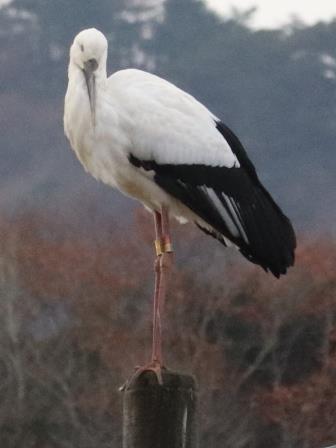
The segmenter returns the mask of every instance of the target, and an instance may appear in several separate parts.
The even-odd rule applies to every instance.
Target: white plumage
[[[64,120],[65,132],[74,150],[85,169],[98,179],[145,203],[150,208],[160,208],[162,201],[171,202],[171,198],[157,188],[152,181],[153,173],[137,170],[127,161],[130,152],[141,160],[154,160],[161,164],[197,164],[220,165],[230,167],[240,165],[227,143],[217,131],[213,123],[215,117],[197,100],[168,82],[154,75],[135,69],[130,69],[119,71],[107,78],[104,63],[106,59],[107,44],[104,36],[95,30],[85,30],[77,36],[72,47],[72,53],[78,52],[80,41],[90,39],[83,47],[89,58],[94,53],[90,51],[91,40],[96,39],[101,45],[98,51],[101,55],[102,62],[96,71],[96,82],[95,127],[92,123],[88,93],[82,70],[71,58],[69,68],[69,87],[66,94]],[[169,209],[172,214],[179,215],[180,210],[175,210],[176,204],[174,200]]]
[[[230,240],[250,260],[279,276],[294,262],[295,237],[291,225],[259,181],[254,168],[237,137],[204,106],[194,98],[170,83],[154,75],[135,69],[122,70],[107,78],[106,72],[107,42],[103,34],[94,29],[83,31],[76,36],[70,51],[69,82],[65,100],[64,127],[72,147],[86,170],[96,178],[139,200],[149,209],[159,212],[164,205],[170,214],[182,220],[192,221],[225,244]]]

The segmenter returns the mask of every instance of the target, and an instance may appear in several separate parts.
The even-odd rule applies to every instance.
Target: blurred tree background
[[[316,448],[336,441],[334,418],[336,411],[336,243],[335,239],[336,199],[336,154],[333,146],[336,139],[336,21],[307,27],[296,22],[284,30],[251,30],[247,22],[253,11],[237,13],[233,18],[220,18],[197,0],[86,0],[14,0],[0,9],[0,110],[2,162],[0,166],[0,311],[0,391],[0,446],[4,448],[121,447],[121,398],[117,390],[135,366],[149,357],[151,296],[153,279],[151,217],[135,203],[90,178],[79,165],[63,135],[62,119],[69,46],[75,34],[85,27],[98,26],[109,38],[109,71],[134,66],[159,74],[195,95],[239,134],[263,180],[292,219],[300,237],[296,267],[279,282],[189,227],[176,227],[177,263],[165,324],[167,361],[171,367],[195,373],[201,385],[201,446],[212,448]]]

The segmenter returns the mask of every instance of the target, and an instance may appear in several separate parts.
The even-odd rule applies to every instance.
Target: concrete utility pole
[[[124,390],[123,448],[197,448],[197,395],[195,381],[193,377],[163,369],[163,385],[159,384],[154,372],[146,371],[129,384]]]

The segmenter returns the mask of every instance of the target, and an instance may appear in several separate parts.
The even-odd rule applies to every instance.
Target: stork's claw
[[[152,371],[155,375],[157,379],[159,385],[162,386],[163,384],[162,370],[166,370],[167,369],[163,366],[157,361],[152,361],[152,362],[144,366],[136,366],[135,368],[135,372],[131,377],[131,378],[124,383],[118,390],[122,392],[128,389],[133,382],[138,378],[145,372],[148,371]]]

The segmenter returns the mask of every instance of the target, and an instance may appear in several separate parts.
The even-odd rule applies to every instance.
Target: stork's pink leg
[[[160,304],[159,297],[160,293],[161,271],[160,261],[162,256],[162,217],[159,212],[155,211],[154,213],[155,227],[155,232],[156,238],[155,242],[156,252],[156,258],[154,263],[155,279],[154,299],[153,308],[153,330],[152,353],[152,358],[151,360],[153,364],[157,363],[162,365],[161,333],[161,327]]]
[[[155,266],[156,272],[156,279],[154,299],[153,337],[153,345],[152,360],[153,364],[157,364],[162,367],[163,366],[162,349],[162,338],[161,317],[165,300],[167,288],[167,283],[171,269],[172,263],[172,247],[170,233],[169,219],[167,207],[162,206],[161,210],[161,214],[159,219],[160,223],[160,230],[156,234],[157,240],[161,240],[161,254],[157,257]]]
[[[167,286],[167,282],[172,263],[172,249],[169,224],[168,209],[163,206],[160,213],[154,212],[155,229],[156,241],[155,239],[156,253],[156,259],[154,264],[155,276],[155,284],[153,310],[153,328],[152,357],[150,363],[141,367],[137,367],[135,374],[131,378],[121,389],[123,390],[145,371],[153,371],[157,377],[159,384],[163,384],[162,377],[163,362],[162,353],[162,341],[161,316],[166,294]]]

